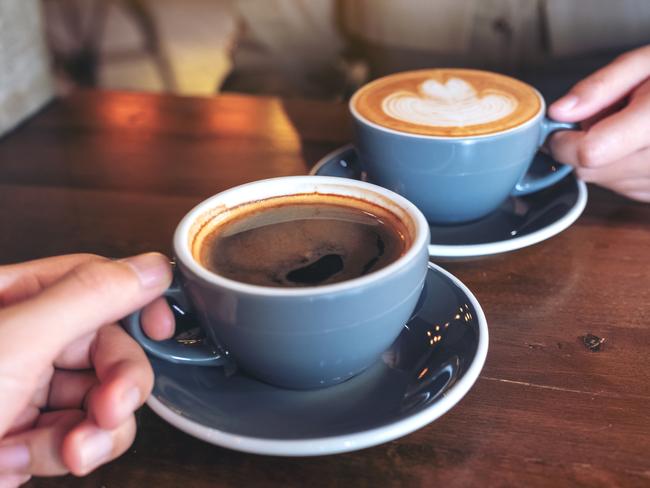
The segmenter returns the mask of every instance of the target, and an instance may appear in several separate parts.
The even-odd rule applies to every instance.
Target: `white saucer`
[[[399,438],[427,425],[456,405],[476,381],[485,361],[488,347],[487,323],[480,305],[471,292],[457,278],[431,263],[425,286],[416,310],[399,337],[377,363],[361,374],[341,384],[326,389],[301,391],[281,389],[258,381],[240,372],[229,374],[220,368],[180,365],[150,357],[155,375],[154,390],[147,403],[151,409],[170,424],[191,435],[210,443],[236,450],[260,454],[290,456],[314,456],[358,450]]]
[[[570,173],[567,177],[549,188],[529,195],[518,197],[509,197],[496,211],[480,220],[460,225],[442,225],[430,224],[431,238],[429,253],[431,257],[463,258],[488,255],[517,250],[544,241],[568,228],[582,214],[587,202],[587,188],[584,182],[577,180],[574,174]],[[365,180],[365,173],[354,147],[350,144],[342,147],[326,155],[311,169],[310,174],[315,175],[336,176]],[[538,153],[530,169],[528,174],[542,174],[554,171],[558,163],[542,153]]]

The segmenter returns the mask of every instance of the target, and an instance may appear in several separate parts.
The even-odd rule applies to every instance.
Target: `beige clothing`
[[[221,88],[246,92],[326,98],[343,98],[367,79],[398,70],[435,66],[474,66],[518,74],[532,67],[546,73],[574,68],[585,57],[650,42],[650,0],[91,0],[43,0],[49,8],[48,25],[55,57],[61,65],[85,69],[70,76],[77,82],[112,88],[165,90],[186,94],[211,94]],[[82,23],[80,34],[63,22],[65,10],[75,11]],[[8,0],[17,6],[23,0]]]
[[[486,54],[492,59],[513,63],[524,61],[529,56],[567,56],[605,49],[620,48],[650,40],[650,2],[646,0],[399,0],[355,0],[343,3],[348,27],[359,38],[378,44],[399,48],[466,55],[477,53]]]
[[[242,42],[233,52],[234,76],[241,86],[245,86],[246,72],[253,69],[246,51],[248,46],[254,46],[257,54],[275,77],[286,80],[282,94],[303,94],[313,90],[308,87],[296,87],[297,82],[310,78],[309,72],[318,65],[341,70],[341,77],[350,76],[344,70],[361,62],[365,67],[365,79],[400,70],[439,65],[478,67],[513,72],[565,58],[642,44],[650,42],[650,0],[320,0],[267,0],[261,9],[259,0],[245,0],[232,2],[246,28],[240,32]],[[237,90],[237,83],[228,83],[225,88]],[[277,80],[269,91],[277,91]]]

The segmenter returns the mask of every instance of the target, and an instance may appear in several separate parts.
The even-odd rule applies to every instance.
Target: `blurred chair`
[[[495,70],[533,81],[545,76],[564,77],[567,83],[588,73],[625,49],[650,42],[650,4],[649,0],[442,0],[182,0],[43,0],[48,18],[48,31],[58,71],[78,86],[136,87],[141,86],[184,94],[206,94],[229,91],[307,98],[344,99],[367,80],[400,70],[439,66],[461,66]],[[122,31],[107,28],[114,18],[120,18],[132,28],[139,40],[126,47],[118,41]],[[103,76],[129,63],[134,67],[117,77]]]
[[[43,0],[47,19],[47,35],[52,54],[56,72],[68,82],[76,86],[85,87],[95,87],[99,85],[99,71],[101,62],[117,61],[138,58],[147,58],[153,61],[157,75],[164,90],[175,91],[176,86],[175,77],[163,48],[157,27],[143,2],[136,0]],[[105,39],[106,22],[111,8],[119,9],[134,25],[140,34],[142,42],[140,49],[132,49],[103,53],[101,47]]]
[[[340,15],[340,2],[327,0],[267,0],[263,2],[256,0],[233,0],[230,5],[237,20],[237,28],[229,54],[232,65],[229,74],[222,85],[221,90],[295,97],[330,99],[346,98],[366,77],[365,70],[358,60],[349,56],[347,40],[343,34]]]

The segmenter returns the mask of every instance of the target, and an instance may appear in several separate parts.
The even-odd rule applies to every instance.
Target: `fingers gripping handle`
[[[185,344],[178,341],[174,338],[162,341],[155,341],[146,336],[141,327],[141,309],[124,318],[122,322],[123,326],[127,331],[143,348],[146,352],[154,356],[174,363],[207,366],[221,366],[229,362],[224,354],[217,350],[208,342],[204,341],[192,344]],[[176,278],[173,283],[164,293],[164,297],[169,298],[187,310],[189,302]]]

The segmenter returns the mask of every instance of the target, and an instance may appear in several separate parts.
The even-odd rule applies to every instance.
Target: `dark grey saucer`
[[[442,225],[430,224],[431,238],[429,253],[431,257],[447,257],[454,258],[486,255],[515,250],[540,242],[557,234],[572,224],[580,215],[584,209],[587,199],[586,185],[571,173],[556,184],[544,190],[524,196],[510,197],[494,212],[480,220],[460,225]],[[310,174],[326,176],[334,176],[365,180],[366,176],[356,151],[352,145],[347,145],[325,156],[311,170]],[[524,186],[528,178],[534,175],[540,176],[556,170],[558,165],[553,159],[542,153],[538,153],[527,175],[522,182]]]
[[[212,443],[233,449],[264,454],[298,456],[329,454],[368,447],[408,434],[434,420],[455,405],[473,385],[484,363],[488,345],[487,325],[482,309],[470,291],[458,279],[431,263],[426,285],[415,313],[393,345],[374,366],[343,384],[319,390],[301,391],[281,389],[258,381],[240,372],[229,372],[219,368],[178,365],[151,357],[155,375],[155,387],[147,404],[164,419],[185,432]]]

